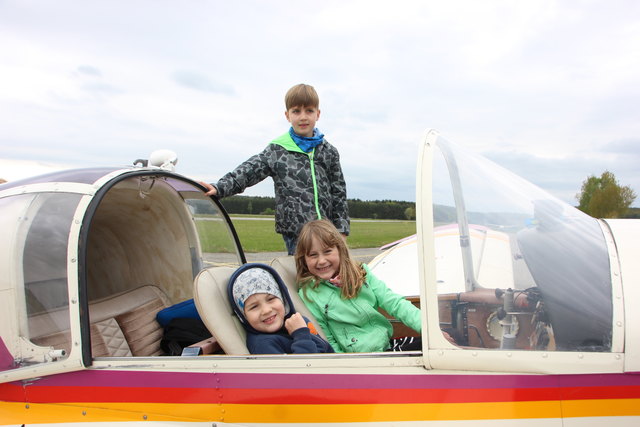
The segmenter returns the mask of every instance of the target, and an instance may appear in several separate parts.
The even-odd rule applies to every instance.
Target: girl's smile
[[[305,256],[305,262],[310,273],[320,279],[327,280],[331,279],[338,275],[340,264],[340,257],[338,249],[336,246],[328,247],[323,245],[321,241],[317,237],[313,236],[311,240],[312,243],[310,249]]]

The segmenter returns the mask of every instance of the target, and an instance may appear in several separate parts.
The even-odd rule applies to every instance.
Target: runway
[[[258,262],[268,264],[274,259],[280,257],[287,256],[286,252],[268,252],[250,253],[246,252],[245,255],[247,262]],[[238,263],[234,254],[210,253],[203,253],[204,262],[214,265]],[[350,249],[350,252],[353,258],[357,261],[365,263],[369,263],[376,256],[382,252],[377,248],[361,248],[357,249]]]
[[[375,257],[382,252],[377,248],[360,248],[358,249],[350,249],[351,256],[357,261],[367,263],[371,261]],[[248,262],[258,262],[267,263],[273,259],[279,257],[288,255],[284,252],[263,252],[261,253],[245,253]]]

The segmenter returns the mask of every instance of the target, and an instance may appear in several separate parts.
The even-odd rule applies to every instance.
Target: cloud
[[[570,202],[586,176],[610,169],[620,181],[640,192],[634,143],[640,134],[637,106],[640,102],[639,3],[629,0],[613,4],[593,2],[574,3],[543,0],[538,2],[476,1],[376,3],[357,0],[323,2],[301,20],[297,3],[287,0],[268,4],[251,0],[245,3],[198,2],[185,5],[144,0],[132,4],[116,1],[91,6],[65,0],[48,5],[9,0],[0,3],[0,23],[3,29],[0,71],[0,115],[6,119],[0,126],[0,151],[5,159],[70,162],[81,166],[128,163],[158,148],[170,148],[180,156],[179,172],[213,182],[289,128],[284,116],[283,94],[299,81],[314,84],[320,95],[322,114],[318,126],[339,150],[351,198],[413,199],[416,149],[426,128],[436,128],[447,138],[473,151],[485,152],[494,160]],[[272,191],[269,184],[251,191]]]
[[[10,182],[34,176],[72,168],[69,164],[46,162],[23,160],[13,160],[0,158],[0,178]]]
[[[594,152],[600,154],[582,153],[558,157],[542,157],[521,152],[485,152],[484,156],[533,183],[557,197],[573,205],[577,204],[575,196],[580,192],[583,183],[590,175],[600,176],[606,169],[615,174],[620,185],[628,185],[634,188],[640,188],[640,179],[633,171],[638,162],[638,153],[640,149],[632,146],[630,142],[626,141],[621,144],[615,143],[607,144],[608,147],[615,146],[621,147],[621,151],[608,149],[599,149]],[[633,155],[632,159],[625,158],[629,153]]]
[[[102,75],[101,71],[97,68],[92,66],[86,65],[81,65],[77,67],[77,72],[82,75],[86,75],[94,77],[101,77]]]
[[[234,95],[234,90],[232,86],[216,82],[206,76],[196,72],[190,71],[177,71],[173,73],[172,77],[178,84],[187,88],[199,91],[219,94],[228,95]]]
[[[626,155],[630,155],[637,159],[640,159],[640,137],[638,138],[628,138],[616,140],[604,145],[601,150],[603,152],[612,152]]]

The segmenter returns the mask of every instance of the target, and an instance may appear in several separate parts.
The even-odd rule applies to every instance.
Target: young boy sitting
[[[296,312],[286,287],[277,273],[270,266],[259,264],[244,264],[230,278],[228,286],[228,295],[233,309],[247,332],[247,346],[251,354],[313,353],[323,353],[334,352],[329,343],[320,337],[310,321]]]

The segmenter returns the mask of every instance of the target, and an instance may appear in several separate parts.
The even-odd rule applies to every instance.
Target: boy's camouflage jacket
[[[260,153],[253,156],[220,179],[215,185],[221,198],[237,194],[269,177],[273,177],[276,207],[276,232],[296,237],[305,223],[313,219],[325,218],[331,221],[341,233],[349,234],[350,226],[346,196],[346,186],[340,163],[338,150],[325,140],[309,153],[302,151],[287,133],[273,141]]]

